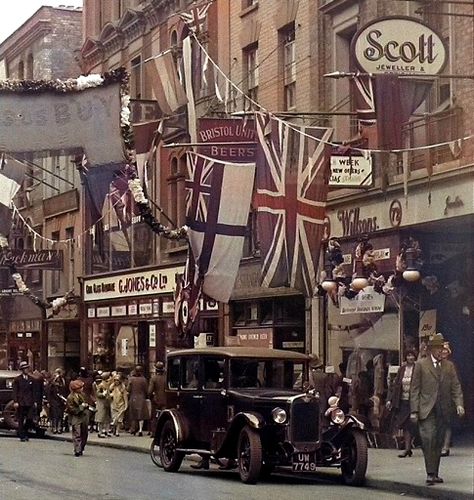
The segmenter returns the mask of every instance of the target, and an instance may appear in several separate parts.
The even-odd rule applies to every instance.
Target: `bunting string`
[[[212,58],[201,43],[195,34],[191,33],[189,36],[193,37],[195,41],[218,73],[224,78],[226,82],[249,102],[261,111],[269,114],[276,120],[284,124],[296,132],[304,136],[332,147],[337,148],[341,146],[340,144],[311,136],[295,127],[292,123],[277,116],[268,110],[262,105],[250,97],[237,85],[233,82]],[[372,149],[355,147],[351,147],[352,150],[361,152],[362,154],[381,153],[398,153],[420,151],[428,150],[446,146],[450,147],[454,144],[458,146],[464,141],[474,138],[474,134],[470,134],[463,137],[433,144],[408,148],[392,149]]]

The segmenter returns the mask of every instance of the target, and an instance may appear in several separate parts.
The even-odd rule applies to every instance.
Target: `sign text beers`
[[[380,18],[366,25],[357,32],[352,41],[352,51],[359,68],[364,72],[376,74],[387,73],[408,74],[429,76],[439,74],[445,65],[447,58],[447,50],[441,37],[427,25],[415,19],[401,16]]]

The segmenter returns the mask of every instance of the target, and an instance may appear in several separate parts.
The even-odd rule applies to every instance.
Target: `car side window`
[[[168,363],[168,387],[171,389],[178,389],[179,387],[180,362],[180,358],[171,358]]]
[[[197,389],[199,386],[199,359],[196,357],[188,357],[182,359],[181,364],[182,368],[181,375],[182,373],[181,384],[181,389]]]
[[[223,388],[224,380],[224,373],[225,363],[224,359],[211,358],[203,360],[204,378],[204,389],[219,389]]]

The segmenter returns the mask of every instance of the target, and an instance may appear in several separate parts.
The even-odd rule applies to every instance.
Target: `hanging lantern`
[[[363,263],[361,259],[357,259],[355,262],[355,272],[351,284],[351,288],[355,290],[359,291],[368,286],[368,280],[363,271],[364,270]]]
[[[414,248],[408,247],[405,254],[406,269],[402,272],[403,279],[409,282],[415,282],[419,280],[421,275],[419,271],[415,265],[415,254],[416,252]]]

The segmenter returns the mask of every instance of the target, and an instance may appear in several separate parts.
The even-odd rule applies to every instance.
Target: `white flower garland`
[[[130,179],[128,182],[128,186],[130,190],[135,202],[139,204],[144,204],[148,205],[149,201],[144,194],[144,192],[139,178],[134,178],[136,179]]]
[[[82,75],[76,79],[76,90],[80,91],[84,90],[88,88],[93,88],[102,85],[105,79],[99,74],[91,74],[86,76]]]

